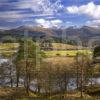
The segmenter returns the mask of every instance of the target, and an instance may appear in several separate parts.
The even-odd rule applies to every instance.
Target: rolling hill
[[[0,30],[0,37],[3,38],[5,36],[11,36],[17,38],[15,39],[19,39],[23,37],[24,37],[24,36],[27,30],[28,34],[28,36],[33,38],[35,40],[38,38],[50,37],[51,38],[55,41],[58,42],[62,42],[63,39],[63,42],[66,42],[66,40],[69,40],[74,37],[80,38],[83,42],[85,45],[86,43],[89,39],[93,37],[100,36],[100,28],[96,28],[92,27],[84,26],[80,28],[73,27],[69,27],[65,29],[52,29],[40,27],[32,27],[22,26],[14,29],[6,30]]]

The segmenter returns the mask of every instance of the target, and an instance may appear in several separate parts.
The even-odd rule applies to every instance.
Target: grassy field
[[[66,44],[60,43],[52,43],[52,48],[55,50],[48,51],[44,51],[47,57],[58,56],[72,56],[72,57],[76,56],[77,53],[84,54],[85,54],[88,55],[86,54],[91,55],[92,53],[90,50],[86,50],[84,47],[84,50],[77,50],[78,46]]]
[[[52,43],[52,48],[55,49],[63,49],[61,50],[66,49],[77,49],[78,46],[72,45],[61,43]]]
[[[19,44],[17,43],[0,43],[0,54],[6,57],[11,57],[16,51],[16,50],[19,46]]]
[[[75,62],[75,58],[73,57],[47,57],[49,58],[44,58],[44,62],[45,61],[49,63],[52,63],[54,65],[59,64],[63,65],[67,65],[71,64]]]
[[[77,55],[77,53],[85,54],[88,55],[86,54],[90,55],[93,53],[89,50],[73,50],[71,49],[76,49],[78,47],[76,46],[65,44],[58,43],[54,43],[52,44],[54,49],[63,49],[58,51],[57,50],[45,51],[44,52],[47,57],[60,56],[68,56],[69,58],[69,56],[73,57]],[[7,56],[5,55],[9,56],[15,53],[17,48],[19,47],[19,44],[17,43],[0,43],[0,54]],[[71,50],[62,50],[64,49],[69,49]]]
[[[19,45],[18,43],[0,43],[0,50],[4,50],[8,49],[6,50],[11,49],[16,49],[20,46]]]
[[[92,51],[88,50],[60,50],[58,51],[55,50],[51,51],[44,51],[47,57],[48,55],[48,57],[55,56],[72,56],[70,57],[76,56],[79,52],[79,54],[92,55]]]

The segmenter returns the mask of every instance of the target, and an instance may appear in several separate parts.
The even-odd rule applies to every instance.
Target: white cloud
[[[100,5],[97,5],[92,2],[89,3],[85,5],[82,5],[78,7],[79,6],[70,6],[66,8],[67,12],[73,14],[84,14],[95,19],[100,19]]]
[[[24,0],[22,1],[18,0],[20,1],[16,4],[15,5],[16,8],[23,9],[30,9],[35,13],[40,14],[44,14],[48,15],[46,14],[53,15],[55,13],[57,13],[61,8],[62,10],[63,6],[61,3],[61,0],[57,0],[55,3],[51,3],[50,0]]]
[[[58,19],[52,20],[39,19],[35,19],[35,23],[39,26],[42,26],[46,28],[55,27],[59,27],[57,28],[61,27],[61,26],[63,22],[62,21]]]
[[[53,20],[52,19],[51,24],[56,27],[62,24],[62,21],[57,19],[58,20]]]
[[[7,22],[11,22],[12,24],[12,22],[23,21],[28,20],[28,19],[33,17],[33,14],[31,13],[26,13],[22,11],[3,11],[5,12],[0,12],[0,20]]]
[[[92,21],[88,21],[87,20],[86,25],[93,27],[100,27],[100,20],[93,20]]]
[[[16,10],[9,11],[7,10],[3,12],[0,12],[0,19],[1,19],[8,22],[14,22],[20,20],[24,21],[31,17],[31,18],[34,17],[47,17],[45,16],[53,17],[53,15],[59,11],[61,9],[62,9],[63,6],[61,4],[61,0],[56,0],[56,2],[54,3],[50,2],[50,0],[19,0],[16,2],[7,2],[9,0],[2,0],[0,1],[5,1],[6,2],[1,2],[0,5],[1,6],[5,5],[4,6],[5,9],[6,6],[10,8],[14,9]],[[28,14],[26,9],[29,9],[33,11],[34,12],[28,12]]]

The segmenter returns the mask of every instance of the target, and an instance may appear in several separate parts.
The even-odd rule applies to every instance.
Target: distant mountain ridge
[[[93,37],[100,36],[100,28],[91,27],[85,26],[81,27],[81,28],[69,27],[65,29],[60,29],[48,28],[38,27],[34,27],[22,26],[14,29],[6,30],[1,31],[3,30],[0,30],[0,36],[1,38],[5,36],[10,35],[16,38],[18,38],[23,37],[26,31],[28,32],[28,36],[31,37],[33,37],[33,39],[39,38],[43,38],[47,36],[50,37],[51,37],[55,40],[61,40],[62,36],[64,39],[68,39],[68,37],[75,37],[79,38],[83,41],[87,41],[91,38]]]

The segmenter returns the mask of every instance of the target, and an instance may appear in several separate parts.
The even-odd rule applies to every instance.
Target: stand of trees
[[[83,87],[87,85],[88,85],[88,84],[90,81],[92,86],[92,81],[94,70],[92,63],[92,59],[87,55],[81,54],[77,54],[76,59],[75,65],[76,67],[76,76],[77,80],[76,81],[77,85],[77,89],[81,88],[80,89],[81,93],[81,97],[83,97],[83,93],[84,89]],[[91,78],[91,82],[90,80]]]
[[[26,89],[27,94],[29,94],[29,89],[30,83],[33,79],[34,81],[35,74],[37,70],[36,67],[36,56],[40,55],[43,56],[44,56],[43,52],[38,52],[40,53],[36,54],[36,44],[31,40],[33,39],[27,39],[23,42],[24,41],[21,41],[18,53],[17,52],[17,56],[14,63],[15,63],[16,67],[16,71],[17,85],[18,88],[19,84],[19,79],[22,77],[24,80],[24,85]]]

